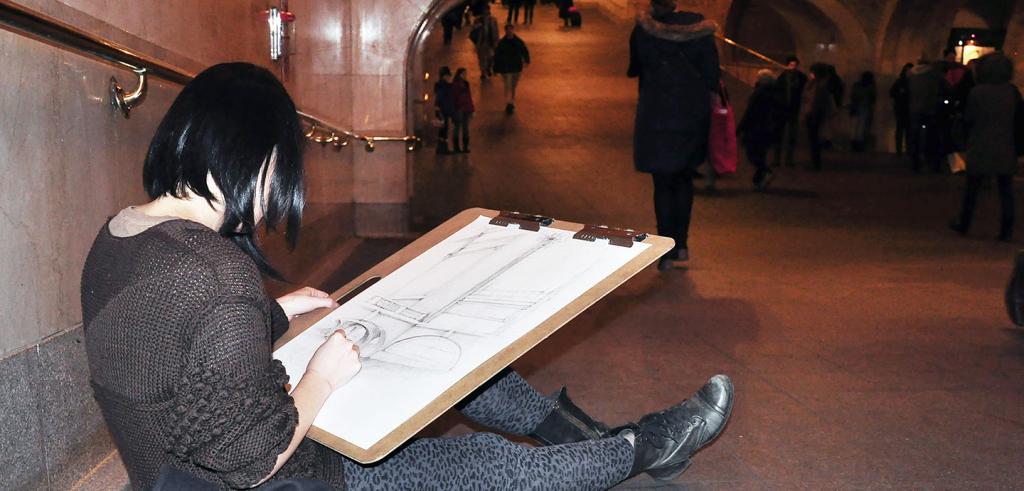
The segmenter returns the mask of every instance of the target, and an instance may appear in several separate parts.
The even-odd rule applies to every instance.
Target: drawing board
[[[360,462],[369,464],[382,458],[546,337],[671,248],[672,240],[652,235],[627,247],[572,238],[581,225],[558,221],[536,231],[490,224],[497,211],[472,208],[462,212],[335,293],[335,299],[373,277],[382,278],[332,311],[296,320],[277,346],[273,356],[283,362],[293,385],[300,379],[312,354],[329,334],[340,328],[359,346],[362,371],[328,398],[308,436]]]

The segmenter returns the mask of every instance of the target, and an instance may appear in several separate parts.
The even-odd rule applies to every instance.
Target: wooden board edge
[[[362,448],[315,426],[311,427],[307,435],[312,439],[362,464],[371,464],[384,458],[471,393],[598,301],[644,269],[673,247],[672,239],[649,234],[644,243],[649,245],[646,251],[621,267],[568,304],[535,328],[509,345],[458,381],[404,423],[369,448]],[[333,298],[351,291],[372,278],[386,276],[420,254],[479,217],[495,217],[499,211],[480,208],[471,208],[461,212],[394,254],[333,293]],[[327,315],[332,310],[322,309],[295,320],[287,333],[275,345],[275,350]],[[571,222],[557,221],[550,226],[561,230],[576,231],[584,226]]]

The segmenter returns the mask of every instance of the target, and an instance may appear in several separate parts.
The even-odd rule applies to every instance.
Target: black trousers
[[[509,5],[508,10],[507,18],[506,20],[506,24],[513,24],[518,23],[519,18],[520,6],[522,5],[517,4],[515,5]]]
[[[756,185],[760,183],[769,172],[767,161],[767,156],[769,145],[761,142],[747,142],[745,145],[747,158],[755,168],[755,173],[753,177],[753,183]]]
[[[822,122],[810,119],[807,122],[808,137],[812,167],[816,170],[822,170],[822,143],[820,134]]]
[[[528,3],[523,5],[524,17],[524,24],[533,24],[533,18],[534,14],[535,4],[530,4]]]
[[[997,175],[996,179],[1000,202],[1001,213],[1000,228],[1000,237],[1009,238],[1012,234],[1015,217],[1015,209],[1013,191],[1013,179],[1011,175]],[[967,232],[972,222],[979,192],[987,176],[973,175],[968,175],[965,188],[964,199],[959,222],[961,229]]]
[[[798,141],[799,126],[799,114],[786,116],[782,130],[781,137],[776,144],[775,149],[775,166],[781,166],[785,161],[785,165],[789,166],[793,165],[794,152]],[[783,155],[786,157],[783,162]]]
[[[899,155],[903,154],[905,149],[909,149],[910,121],[909,115],[897,115],[896,120],[895,136],[896,150]]]
[[[668,174],[656,173],[652,174],[654,186],[654,203],[658,234],[671,238],[675,241],[675,246],[666,256],[673,256],[677,254],[679,250],[687,249],[688,231],[690,226],[694,196],[694,189],[692,173],[687,172]]]
[[[908,149],[911,158],[913,169],[917,171],[921,170],[922,165],[926,165],[934,172],[940,172],[945,153],[942,124],[940,118],[934,115],[916,115],[911,115],[908,139]]]

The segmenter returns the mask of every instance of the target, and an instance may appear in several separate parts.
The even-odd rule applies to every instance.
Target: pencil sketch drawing
[[[544,289],[522,289],[500,288],[495,287],[516,273],[515,268],[528,266],[527,261],[532,258],[540,262],[558,260],[557,254],[540,257],[544,251],[557,249],[557,245],[571,239],[567,236],[532,234],[501,227],[489,227],[473,235],[452,241],[453,250],[440,257],[438,261],[387,295],[375,295],[357,305],[367,313],[359,318],[321,327],[321,336],[326,337],[339,328],[344,330],[348,338],[358,345],[362,361],[418,370],[451,370],[459,361],[463,346],[479,338],[498,335],[505,325],[559,291],[563,284],[544,285]],[[598,258],[576,265],[579,270],[589,269]]]
[[[575,240],[570,232],[546,228],[536,232],[489,224],[482,216],[353,298],[275,353],[293,378],[303,373],[309,358],[323,339],[340,328],[359,347],[363,370],[328,401],[328,405],[337,404],[339,413],[360,416],[359,424],[328,420],[323,410],[316,426],[330,425],[340,431],[343,438],[358,445],[373,443],[439,395],[451,385],[542,322],[644,250],[645,244],[627,248]],[[357,396],[371,394],[375,406]]]

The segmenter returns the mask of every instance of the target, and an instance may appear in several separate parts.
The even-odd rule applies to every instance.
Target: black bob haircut
[[[275,166],[271,179],[264,219],[268,231],[285,222],[285,236],[290,247],[294,247],[298,237],[304,203],[304,185],[302,155],[303,136],[295,105],[278,79],[266,69],[247,63],[224,63],[207,68],[183,88],[162,120],[150,144],[143,171],[144,186],[151,200],[166,195],[182,199],[190,192],[212,203],[217,199],[206,184],[210,174],[223,195],[224,221],[218,232],[236,243],[256,264],[262,273],[280,279],[280,275],[269,263],[256,241],[257,224],[255,218],[256,197],[267,176],[268,164],[273,154]]]

